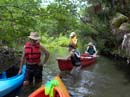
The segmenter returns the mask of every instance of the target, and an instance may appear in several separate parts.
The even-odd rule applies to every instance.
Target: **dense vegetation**
[[[51,0],[1,0],[0,3],[0,45],[5,45],[16,48],[17,46],[17,48],[24,45],[23,44],[27,39],[26,37],[28,36],[30,31],[34,31],[38,32],[41,36],[41,40],[42,44],[49,48],[53,48],[59,46],[66,46],[68,42],[67,42],[70,32],[74,31],[77,33],[79,41],[80,49],[84,50],[86,46],[89,41],[93,41],[96,45],[100,51],[113,51],[117,50],[121,43],[121,38],[115,38],[115,36],[111,33],[112,31],[111,21],[112,19],[116,14],[117,13],[121,13],[129,17],[130,13],[129,0],[52,0],[52,2],[49,1]],[[44,4],[49,3],[46,5]]]

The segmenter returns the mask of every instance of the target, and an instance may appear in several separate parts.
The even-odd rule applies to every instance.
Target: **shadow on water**
[[[122,62],[117,61],[116,64],[117,69],[121,71],[123,72],[121,73],[125,73],[124,74],[126,78],[126,80],[127,78],[130,84],[130,63],[128,64],[126,60],[124,61],[120,61]]]
[[[5,97],[15,97],[17,94],[18,96],[21,89],[23,87],[21,86],[17,88],[12,92],[4,96]]]

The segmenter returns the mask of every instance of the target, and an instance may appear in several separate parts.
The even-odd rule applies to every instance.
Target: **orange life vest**
[[[38,43],[32,45],[30,42],[27,42],[25,45],[25,49],[24,49],[26,61],[30,63],[39,63],[40,61],[41,54],[40,49],[40,44]]]

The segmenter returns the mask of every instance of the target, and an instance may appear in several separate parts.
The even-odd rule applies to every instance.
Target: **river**
[[[45,65],[43,69],[43,80],[42,84],[44,84],[49,80],[56,76],[58,74],[60,74],[64,83],[69,91],[71,97],[130,97],[130,83],[128,79],[125,76],[124,72],[123,72],[117,68],[117,65],[121,63],[119,61],[118,63],[111,59],[107,58],[103,56],[98,57],[96,63],[91,66],[80,71],[76,77],[74,77],[67,72],[60,72],[60,69],[59,71],[58,66],[56,60],[57,57],[62,57],[58,55],[54,55],[56,56],[51,56],[48,63],[47,64],[49,65]],[[20,89],[17,93],[19,96],[20,97],[26,97],[33,91],[39,87],[32,86],[28,86],[28,87]],[[15,97],[10,95],[9,95],[6,97]]]

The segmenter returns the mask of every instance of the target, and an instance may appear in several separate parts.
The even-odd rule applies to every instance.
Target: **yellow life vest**
[[[75,48],[77,48],[77,37],[75,36],[71,38],[70,37],[69,45],[71,45]]]

